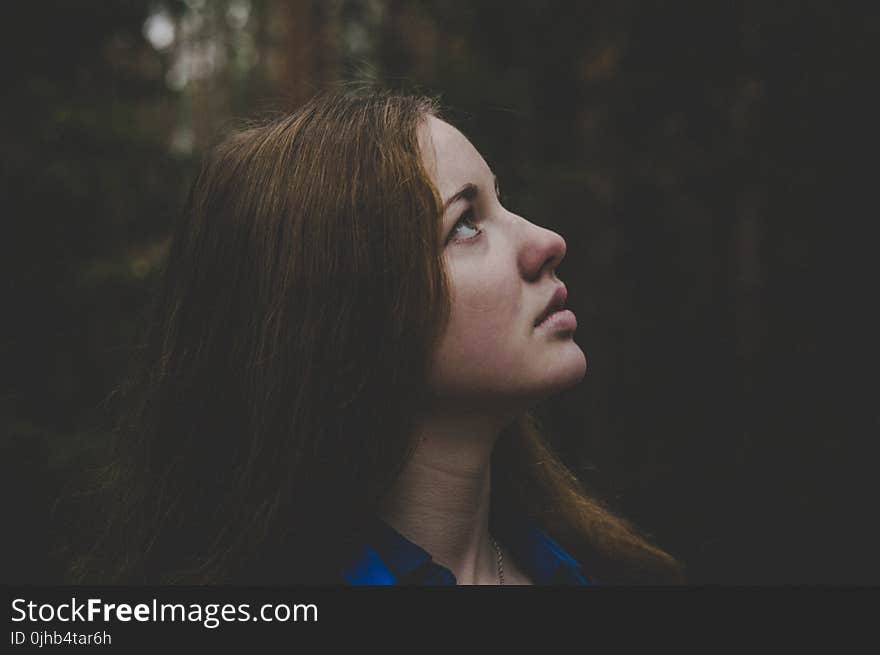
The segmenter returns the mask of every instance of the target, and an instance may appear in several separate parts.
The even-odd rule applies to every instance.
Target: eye
[[[476,225],[473,218],[473,212],[470,210],[466,210],[462,215],[451,230],[449,241],[459,242],[472,240],[478,237],[483,231]],[[460,238],[455,238],[456,235],[461,227],[465,227],[474,231],[476,233]]]

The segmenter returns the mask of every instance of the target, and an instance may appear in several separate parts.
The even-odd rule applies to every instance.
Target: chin
[[[577,355],[572,355],[569,360],[560,372],[558,386],[561,387],[559,391],[569,388],[581,382],[585,376],[587,371],[587,364],[585,354],[579,349],[577,349]]]
[[[564,356],[555,357],[552,363],[547,366],[542,373],[540,398],[543,399],[569,389],[582,381],[587,371],[587,362],[586,357],[582,350],[572,341],[570,348],[566,348]]]

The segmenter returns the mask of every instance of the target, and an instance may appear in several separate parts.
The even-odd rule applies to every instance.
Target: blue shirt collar
[[[342,579],[349,585],[396,585],[405,584],[428,585],[456,585],[456,580],[451,571],[434,561],[428,552],[403,536],[388,524],[377,517],[370,525],[365,534],[365,540],[352,557],[342,568]],[[518,564],[537,585],[586,585],[591,583],[585,575],[580,564],[531,519],[495,511],[490,517],[490,529],[497,540],[506,547]]]

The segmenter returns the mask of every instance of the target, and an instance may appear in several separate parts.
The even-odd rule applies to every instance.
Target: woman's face
[[[474,146],[455,127],[430,116],[420,134],[423,159],[445,205],[441,223],[444,258],[450,281],[452,298],[450,322],[434,356],[430,388],[434,400],[455,410],[495,407],[518,408],[580,382],[586,371],[586,357],[573,338],[572,315],[568,323],[535,325],[562,284],[554,272],[566,253],[566,243],[559,234],[538,226],[504,208],[497,197],[495,176]]]

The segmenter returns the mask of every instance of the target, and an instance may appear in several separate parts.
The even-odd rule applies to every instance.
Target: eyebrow
[[[445,212],[451,204],[459,200],[466,200],[471,201],[478,195],[479,187],[472,183],[467,183],[449,198],[445,202],[443,206],[443,211]],[[493,175],[494,184],[496,189],[498,188],[498,180],[497,175]]]

